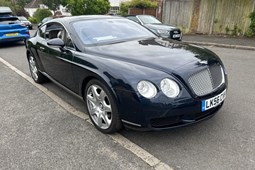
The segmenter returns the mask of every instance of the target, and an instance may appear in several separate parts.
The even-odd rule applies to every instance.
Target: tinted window
[[[154,37],[155,35],[142,26],[134,22],[127,19],[95,19],[97,20],[92,20],[78,21],[73,23],[73,26],[76,32],[83,43],[87,45],[107,43],[111,43],[115,42],[124,41],[130,39],[136,39],[144,37]]]

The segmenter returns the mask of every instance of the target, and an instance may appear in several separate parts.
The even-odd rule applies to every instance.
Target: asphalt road
[[[0,63],[0,104],[1,108],[0,113],[0,166],[4,169],[120,169],[149,169],[150,167],[140,159],[113,141],[105,135],[99,132],[91,125],[68,113],[22,78],[5,66]],[[190,126],[171,130],[156,132],[139,132],[123,130],[121,134],[175,169],[254,169],[255,165],[255,109],[253,105],[255,102],[254,92],[255,76],[255,51],[219,48],[210,47],[210,49],[219,55],[223,61],[227,69],[229,81],[229,86],[226,100],[223,107],[216,116],[209,120]],[[30,75],[25,55],[25,48],[23,44],[12,45],[0,47],[0,57],[7,61],[26,74]],[[71,95],[52,83],[46,83],[44,86],[80,111],[85,112],[84,104],[81,100]]]

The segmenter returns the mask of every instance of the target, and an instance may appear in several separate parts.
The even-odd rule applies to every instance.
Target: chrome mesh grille
[[[209,68],[211,76],[213,81],[212,80],[213,84],[213,89],[214,89],[221,85],[223,79],[222,75],[223,77],[221,66],[219,65],[212,65],[214,66],[210,66]]]
[[[215,90],[216,89],[224,82],[223,71],[220,65],[213,65],[208,68],[201,71],[192,75],[193,76],[189,77],[188,81],[195,94],[199,96],[205,95]]]

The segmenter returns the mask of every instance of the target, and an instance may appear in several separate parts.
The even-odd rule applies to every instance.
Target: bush
[[[128,15],[128,8],[130,8],[130,2],[123,2],[120,4],[120,8],[119,15],[125,16]]]
[[[252,37],[255,36],[255,11],[251,13],[249,17],[250,17],[251,21],[251,23],[248,30],[245,35],[248,37]]]
[[[37,22],[36,18],[32,17],[29,17],[28,19],[31,23],[36,24]]]
[[[50,10],[46,9],[37,9],[33,16],[36,20],[37,22],[38,23],[39,23],[46,17],[52,16],[52,14]]]
[[[157,1],[145,0],[132,0],[130,3],[131,6],[129,7],[134,8],[138,8],[142,9],[147,8],[157,8]]]
[[[157,8],[157,0],[152,1],[150,0],[131,0],[133,1],[123,2],[120,4],[120,10],[119,14],[123,16],[127,15],[128,13],[128,8],[138,8],[142,9],[149,8]]]

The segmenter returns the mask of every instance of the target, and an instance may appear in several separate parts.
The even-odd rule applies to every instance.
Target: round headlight
[[[145,80],[141,81],[137,84],[137,89],[138,91],[143,97],[151,99],[149,98],[151,98],[155,97],[157,93],[157,89],[156,88],[151,82],[147,81],[143,81]]]
[[[180,92],[180,89],[178,85],[175,81],[174,81],[170,79],[166,78],[162,80],[160,84],[162,92],[168,97],[170,98],[174,98],[178,96]]]

